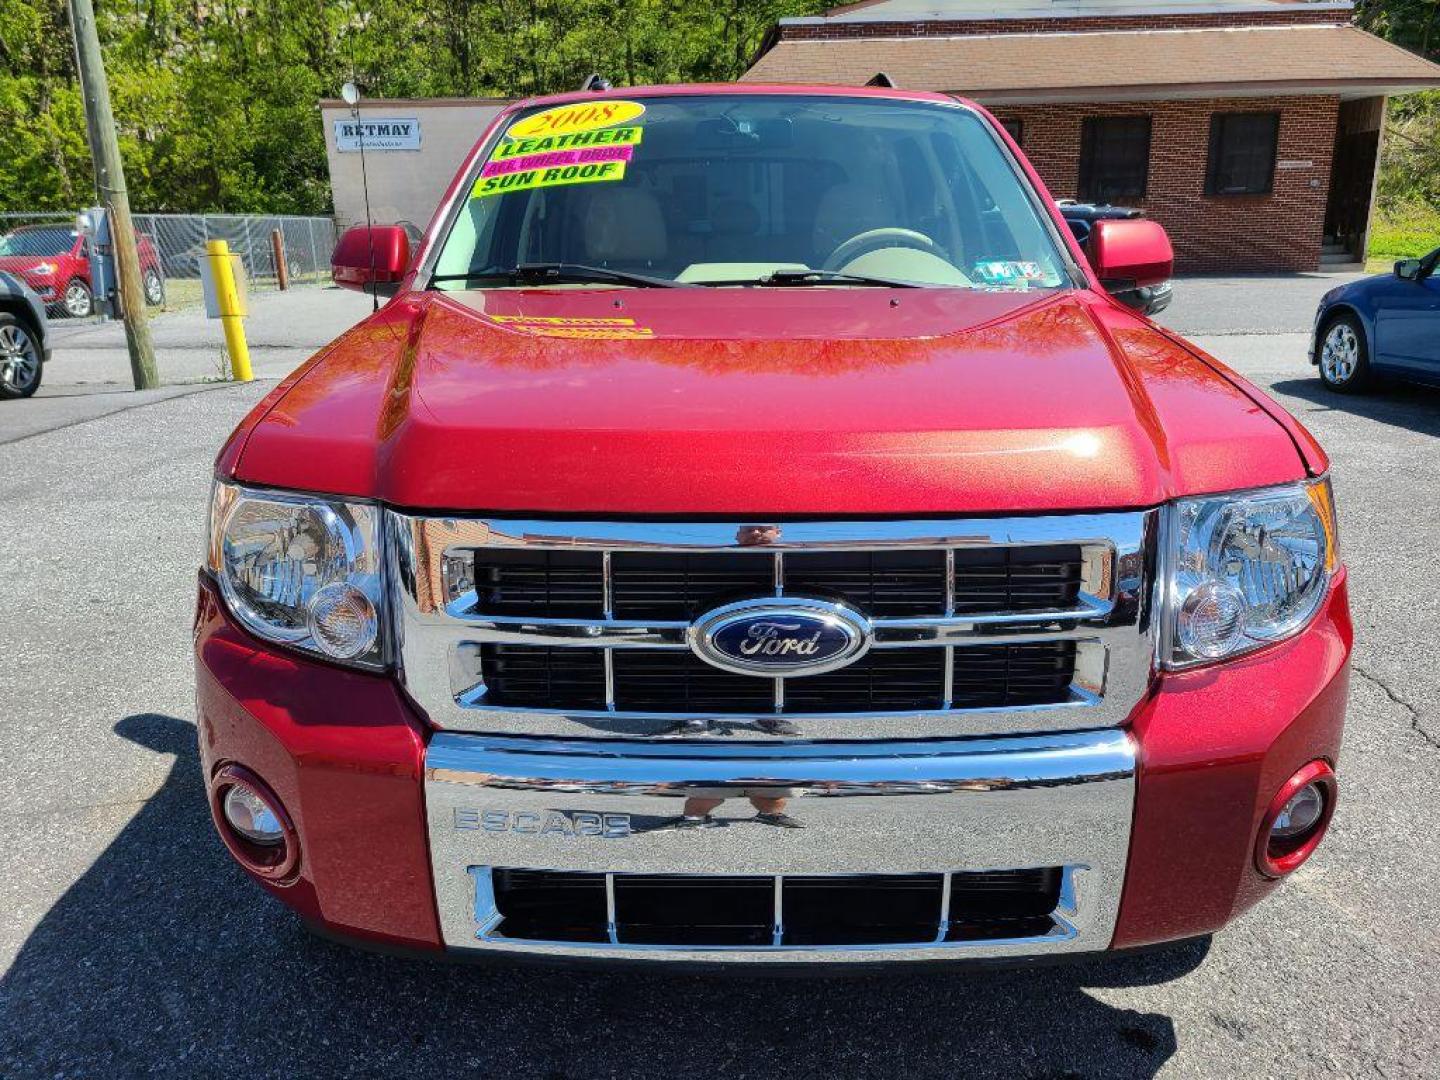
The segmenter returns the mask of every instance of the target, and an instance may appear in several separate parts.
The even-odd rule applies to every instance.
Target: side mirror
[[[1422,260],[1418,259],[1406,259],[1398,261],[1394,264],[1394,274],[1402,280],[1415,281],[1421,276]]]
[[[1174,259],[1172,246],[1164,229],[1156,222],[1144,219],[1109,219],[1094,222],[1089,243],[1089,255],[1093,269],[1107,291],[1114,292],[1158,284],[1172,277]]]
[[[379,226],[356,226],[349,229],[341,236],[332,255],[332,278],[336,285],[382,296],[392,296],[409,269],[411,255],[409,239],[403,227],[392,225]]]

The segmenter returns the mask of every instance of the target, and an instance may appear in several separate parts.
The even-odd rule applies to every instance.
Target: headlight
[[[1181,500],[1169,506],[1169,545],[1162,634],[1162,662],[1171,669],[1230,658],[1295,634],[1308,623],[1323,601],[1337,563],[1335,514],[1329,480],[1322,480],[1244,493]]]
[[[213,489],[207,559],[232,615],[257,636],[370,668],[383,666],[380,513],[376,506],[317,497],[253,490],[218,482]]]
[[[56,270],[56,264],[45,262],[39,262],[33,268],[33,272],[40,276],[48,276],[53,274]]]

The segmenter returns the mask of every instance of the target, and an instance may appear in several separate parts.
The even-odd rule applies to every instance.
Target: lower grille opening
[[[576,942],[604,942],[608,940],[605,874],[599,873],[496,868],[492,880],[499,909],[504,917],[505,936],[525,939]]]
[[[895,944],[933,942],[936,938],[943,883],[943,874],[907,875],[793,876],[784,878],[783,891],[784,943],[799,946],[862,944]]]
[[[615,882],[617,936],[626,943],[755,946],[769,946],[773,940],[773,879],[759,877],[690,876],[685,875],[617,875]]]
[[[950,873],[950,900],[945,907],[945,874],[783,875],[778,896],[772,876],[613,874],[615,944],[744,948],[897,945],[1000,940],[1043,936],[1055,930],[1062,878],[1061,867]],[[495,868],[492,877],[496,907],[502,917],[497,934],[508,939],[589,943],[609,943],[605,873]]]
[[[1061,869],[1056,867],[1019,870],[953,874],[947,941],[982,941],[1039,936],[1049,931],[1053,924],[1052,914],[1058,906],[1061,888]]]

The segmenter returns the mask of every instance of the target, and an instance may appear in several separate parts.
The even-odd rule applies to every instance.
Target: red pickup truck
[[[70,227],[50,225],[20,226],[0,237],[0,270],[17,275],[38,294],[49,309],[74,318],[88,318],[95,311],[94,282],[91,270],[91,257],[86,238]],[[158,252],[149,236],[137,233],[137,246],[141,272],[142,290],[147,306],[159,306],[165,301],[165,281]]]
[[[334,255],[335,279],[391,298],[278,386],[242,422],[219,454],[195,630],[202,763],[218,834],[250,876],[319,930],[359,942],[460,956],[522,955],[765,966],[1019,958],[1122,949],[1207,935],[1270,892],[1316,850],[1332,817],[1352,634],[1325,453],[1298,423],[1247,381],[1107,295],[1166,280],[1173,258],[1161,226],[1146,220],[1098,221],[1083,252],[1021,152],[981,107],[935,93],[791,86],[679,86],[557,96],[510,106],[474,146],[416,252],[393,226],[347,232]]]

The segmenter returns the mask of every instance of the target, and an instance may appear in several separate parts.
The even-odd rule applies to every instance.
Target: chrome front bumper
[[[606,958],[634,957],[747,964],[1008,957],[1104,950],[1111,942],[1124,879],[1134,794],[1135,749],[1126,732],[1109,730],[1035,736],[916,742],[745,744],[732,745],[549,740],[438,733],[426,756],[426,800],[432,864],[443,939],[451,950]],[[814,946],[783,945],[780,881],[793,875],[939,874],[1062,867],[1061,896],[1045,933],[977,941],[945,940],[942,910],[940,932],[917,942]],[[614,909],[614,879],[625,874],[775,877],[775,943],[769,947],[628,943]],[[608,942],[546,941],[509,937],[491,885],[495,868],[604,873],[611,919]],[[729,800],[713,812],[727,828],[673,829],[686,796]],[[751,821],[750,797],[787,799],[786,812],[807,827],[785,830]]]

